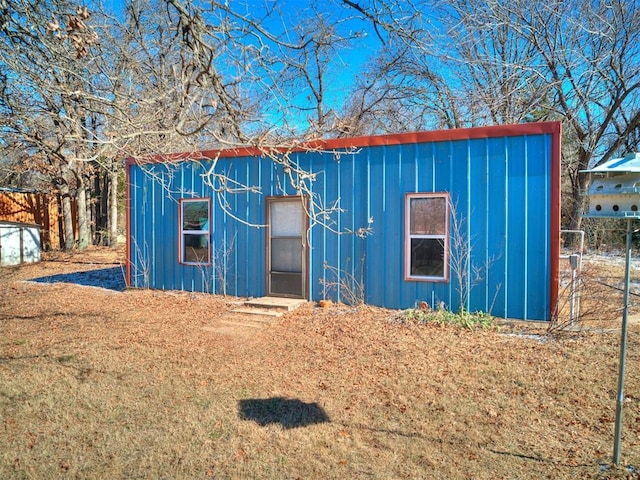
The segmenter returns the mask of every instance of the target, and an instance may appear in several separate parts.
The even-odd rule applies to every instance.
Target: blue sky
[[[326,106],[340,110],[347,98],[358,74],[364,70],[366,64],[382,45],[375,33],[370,22],[357,18],[357,12],[339,3],[326,0],[319,2],[327,24],[335,26],[338,34],[345,37],[358,37],[340,48],[338,54],[332,58],[326,79]],[[275,33],[282,33],[299,23],[307,13],[311,15],[310,9],[314,2],[294,0],[252,0],[237,0],[231,3],[256,8],[250,13],[259,18],[261,9],[276,5],[282,17],[272,19],[264,25]],[[302,93],[300,102],[304,103],[306,96]]]
[[[228,5],[236,11],[254,19],[259,19],[264,17],[266,11],[275,8],[279,14],[271,17],[268,21],[263,24],[269,31],[277,35],[283,34],[301,21],[314,3],[319,5],[329,24],[335,25],[340,35],[347,36],[356,34],[360,38],[347,48],[341,48],[339,55],[333,58],[330,78],[327,79],[326,92],[328,106],[339,108],[345,101],[358,73],[362,71],[366,63],[381,46],[380,40],[376,35],[370,22],[357,18],[357,12],[350,8],[345,6],[338,0],[333,1],[321,0],[314,2],[303,0],[228,0]],[[106,8],[116,16],[123,10],[124,0],[103,0]],[[347,17],[351,17],[350,21],[343,21]],[[202,2],[206,7],[207,1],[203,0]]]

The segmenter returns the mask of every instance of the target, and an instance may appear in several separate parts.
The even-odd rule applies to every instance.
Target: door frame
[[[266,221],[265,238],[265,260],[264,264],[265,274],[265,295],[267,296],[308,299],[309,283],[308,273],[309,269],[309,261],[308,234],[309,222],[308,215],[305,214],[307,205],[306,196],[296,195],[285,195],[283,196],[267,196],[265,204],[266,211],[265,214]],[[271,293],[271,204],[279,202],[294,202],[296,201],[301,202],[302,206],[302,222],[301,226],[302,254],[302,270],[301,274],[302,284],[302,296]]]

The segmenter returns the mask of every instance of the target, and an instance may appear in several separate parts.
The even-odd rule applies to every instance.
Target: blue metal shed
[[[250,149],[196,152],[127,162],[128,186],[128,282],[129,286],[223,293],[245,297],[269,295],[288,296],[318,300],[327,297],[344,302],[353,293],[370,304],[391,308],[408,308],[423,300],[432,306],[443,303],[452,310],[488,311],[497,317],[550,320],[557,304],[560,215],[560,122],[537,123],[330,140],[289,151],[265,151]]]

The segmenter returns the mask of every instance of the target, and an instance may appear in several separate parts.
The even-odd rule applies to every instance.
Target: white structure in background
[[[625,284],[623,300],[624,305],[621,332],[621,340],[618,385],[616,400],[616,417],[614,439],[613,464],[618,465],[620,461],[620,457],[622,426],[622,411],[624,400],[624,385],[629,303],[630,269],[633,230],[632,225],[634,219],[640,218],[640,153],[633,153],[621,158],[614,159],[592,169],[581,172],[591,175],[590,187],[586,193],[590,207],[585,215],[590,217],[613,218],[627,218],[626,239]]]
[[[616,218],[640,217],[640,153],[633,153],[621,158],[613,159],[593,169],[582,171],[591,175],[591,184],[586,194],[589,202],[589,208],[585,216],[593,217]]]
[[[38,225],[10,222],[0,222],[0,266],[6,266],[37,262],[41,260],[41,247],[40,226]]]

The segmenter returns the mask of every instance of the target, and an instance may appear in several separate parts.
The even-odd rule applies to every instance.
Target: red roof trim
[[[308,150],[332,150],[348,148],[357,148],[418,143],[488,138],[496,137],[547,134],[559,134],[561,129],[561,122],[555,121],[553,122],[546,122],[453,129],[358,137],[322,140],[311,142],[287,149],[286,147],[273,149],[277,151],[289,151],[296,152]],[[175,162],[185,160],[197,160],[215,158],[226,158],[260,156],[265,155],[269,150],[268,148],[248,147],[239,147],[226,149],[186,152],[152,156],[143,160],[142,163],[156,163]],[[130,164],[140,163],[140,159],[128,158],[125,163]]]

